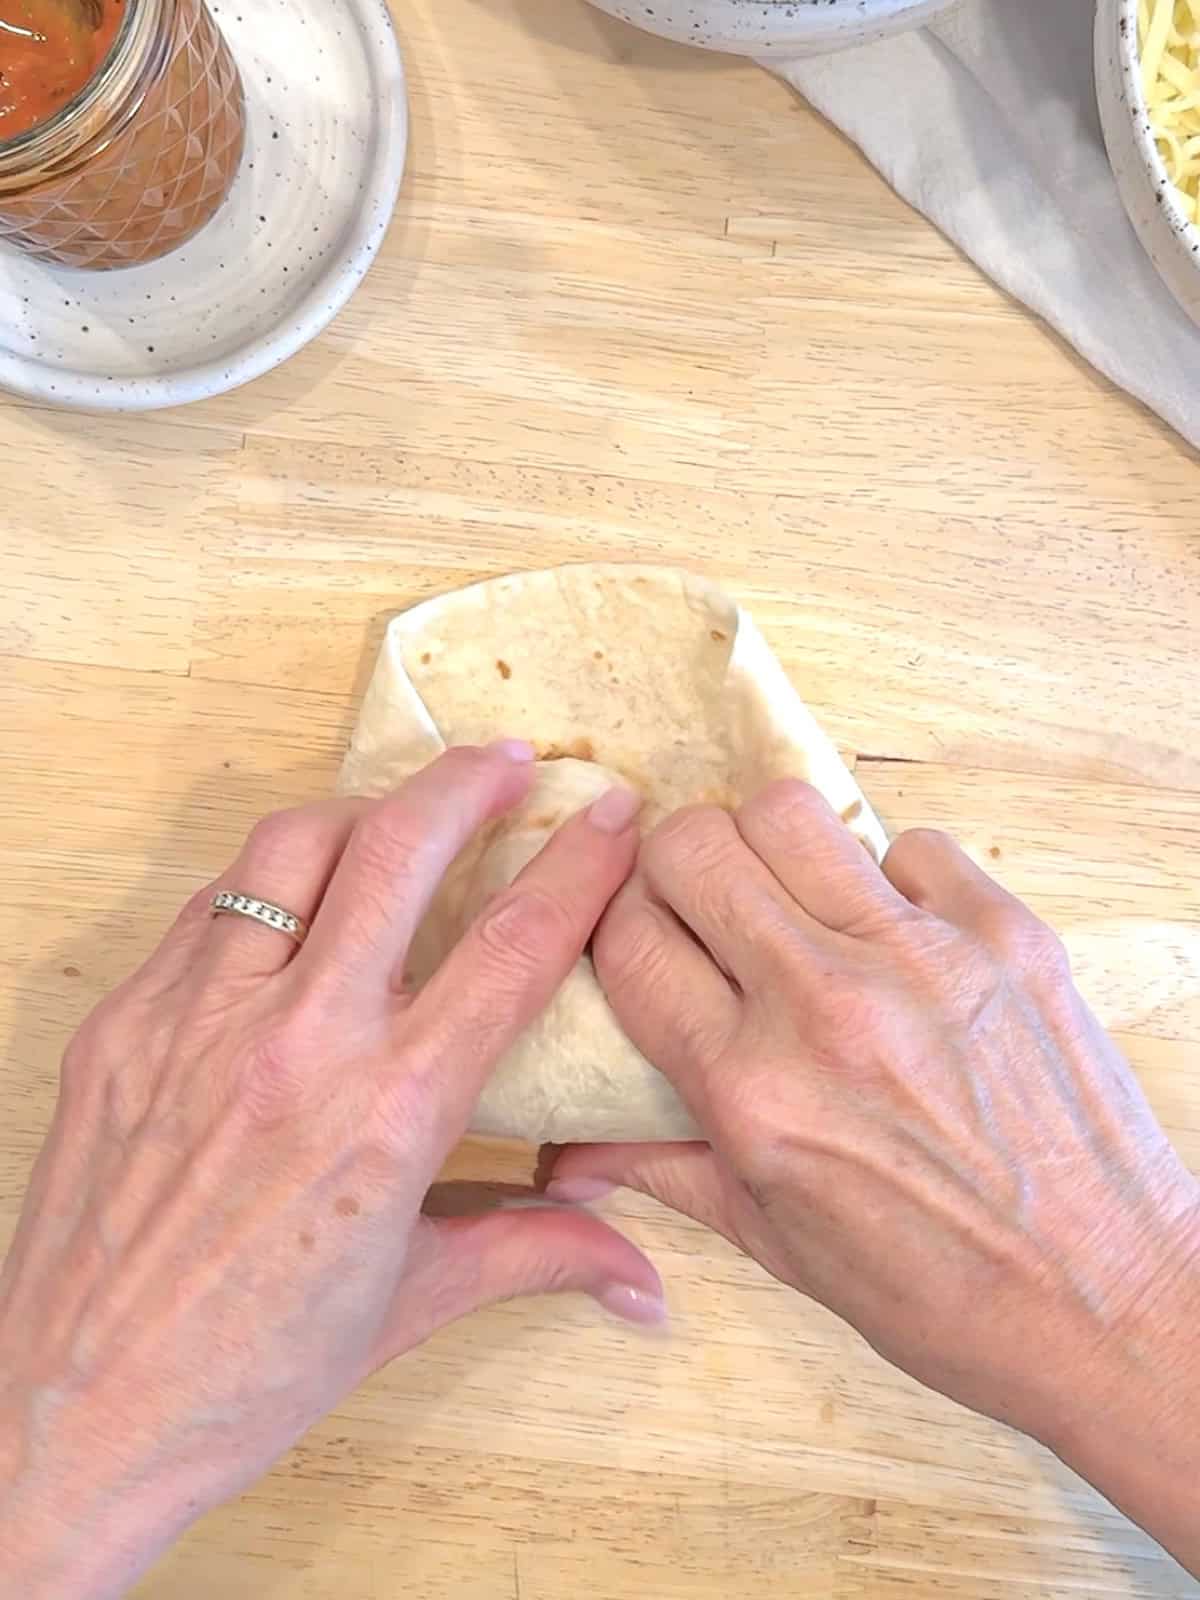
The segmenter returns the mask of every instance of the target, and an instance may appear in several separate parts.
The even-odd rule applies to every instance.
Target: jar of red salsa
[[[47,260],[73,266],[107,269],[152,261],[182,244],[210,219],[227,195],[240,163],[244,142],[244,103],[239,71],[203,0],[0,0],[0,240]]]

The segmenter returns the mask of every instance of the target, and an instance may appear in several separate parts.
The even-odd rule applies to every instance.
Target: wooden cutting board
[[[9,1228],[51,1108],[59,1052],[88,1007],[149,949],[182,896],[224,865],[258,813],[327,792],[388,614],[474,577],[583,557],[681,562],[745,599],[892,826],[943,825],[1065,932],[1085,990],[1124,1044],[1187,1159],[1200,1168],[1200,558],[1197,459],[1133,402],[1113,391],[894,198],[847,144],[754,68],[658,45],[572,0],[410,0],[396,11],[412,77],[412,173],[379,267],[321,342],[252,388],[171,416],[100,421],[0,403],[0,1219]],[[152,1600],[737,1600],[763,1589],[784,1600],[1070,1600],[1200,1594],[1149,1542],[1040,1450],[893,1375],[855,1336],[699,1229],[630,1196],[604,1209],[655,1255],[667,1281],[675,1322],[669,1338],[639,1338],[579,1302],[512,1304],[449,1331],[351,1398],[253,1493],[200,1525],[139,1592]],[[471,1145],[454,1158],[454,1176],[524,1180],[528,1153]]]

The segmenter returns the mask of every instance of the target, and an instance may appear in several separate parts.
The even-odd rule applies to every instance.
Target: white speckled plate
[[[313,339],[346,303],[370,267],[388,228],[403,172],[407,138],[407,110],[402,63],[386,0],[217,0],[210,5],[237,59],[245,82],[248,116],[246,156],[223,210],[191,241],[158,263],[106,273],[46,265],[0,245],[0,386],[43,402],[82,409],[135,411],[182,404],[222,393],[267,372]]]

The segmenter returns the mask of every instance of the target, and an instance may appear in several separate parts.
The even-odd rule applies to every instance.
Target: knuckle
[[[685,809],[663,823],[651,841],[649,852],[643,859],[645,876],[654,890],[672,903],[685,886],[700,922],[720,925],[729,922],[741,875],[737,855],[748,850],[729,815],[711,806]],[[765,930],[758,930],[764,944],[771,942]]]
[[[109,1056],[97,1042],[97,1030],[94,1019],[90,1018],[82,1024],[65,1049],[60,1066],[60,1084],[64,1093],[74,1095],[93,1079],[97,1070]]]
[[[1066,948],[1059,936],[1033,913],[1017,901],[994,909],[987,920],[987,936],[1006,961],[1026,975],[1054,979],[1070,977],[1070,963]]]
[[[625,911],[617,905],[601,923],[594,941],[594,957],[605,988],[613,994],[619,996],[630,991],[658,991],[664,981],[672,977],[672,964],[663,928],[652,911]]]
[[[735,1174],[756,1204],[765,1208],[786,1188],[795,1188],[807,1146],[791,1125],[792,1109],[780,1101],[778,1074],[763,1072],[738,1085],[734,1110],[726,1118],[732,1133],[730,1152]]]
[[[727,857],[732,843],[733,825],[727,813],[714,806],[692,806],[679,810],[659,824],[644,845],[644,854],[651,871],[657,866],[695,869],[715,865]]]
[[[1069,952],[1061,937],[1045,924],[1039,923],[1032,955],[1035,967],[1039,974],[1056,981],[1072,979],[1072,967]]]
[[[382,803],[369,812],[357,826],[354,837],[355,866],[367,882],[385,880],[391,882],[408,876],[421,852],[423,841],[408,815],[398,807]]]
[[[782,779],[770,783],[741,808],[742,814],[773,834],[793,835],[799,826],[826,825],[834,818],[829,806],[817,789],[799,779]]]
[[[729,1048],[740,1024],[740,1013],[721,1004],[720,999],[679,967],[673,945],[678,934],[664,919],[670,916],[648,905],[610,913],[602,922],[592,943],[595,968],[601,987],[620,1024],[634,1035],[645,1027],[664,1036],[663,1057],[657,1064],[702,1067],[715,1065]]]
[[[64,1079],[73,1079],[116,1064],[126,1052],[129,1044],[128,1028],[123,1019],[122,991],[117,991],[100,1003],[85,1019],[68,1045],[63,1060]]]
[[[794,1177],[798,1164],[798,1153],[794,1139],[760,1117],[741,1126],[737,1146],[734,1152],[735,1167],[739,1180],[751,1199],[760,1209],[769,1210],[781,1191]]]
[[[118,1126],[130,1126],[144,1108],[145,1088],[142,1082],[147,1062],[160,1053],[162,1025],[130,1002],[128,985],[106,998],[84,1021],[65,1049],[60,1068],[60,1089],[65,1098],[95,1104],[102,1102]]]
[[[299,808],[269,814],[256,823],[250,832],[243,855],[244,862],[257,870],[292,858],[303,847],[308,831],[304,810]]]
[[[557,958],[576,945],[582,950],[583,936],[569,907],[547,889],[531,885],[502,892],[482,916],[477,927],[477,939],[488,963],[495,968],[525,971],[539,967],[550,957]]]

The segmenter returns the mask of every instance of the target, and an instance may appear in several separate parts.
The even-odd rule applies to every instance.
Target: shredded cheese
[[[1191,221],[1200,225],[1200,0],[1138,0],[1139,47],[1143,87],[1158,146],[1172,182],[1182,198],[1183,206]]]

